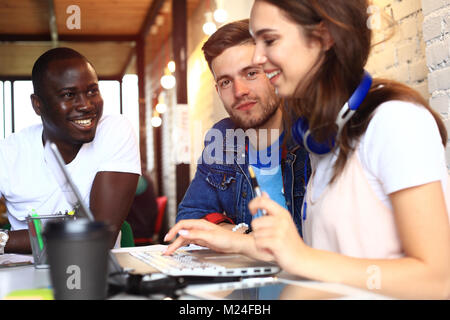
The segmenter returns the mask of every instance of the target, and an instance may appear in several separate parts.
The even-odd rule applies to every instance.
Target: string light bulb
[[[206,21],[203,26],[203,28],[202,28],[204,33],[209,36],[213,34],[217,29],[217,27],[213,21],[212,16],[212,11],[211,13],[210,11],[205,13],[205,17]]]
[[[177,68],[176,67],[175,61],[172,60],[171,59],[167,65],[167,70],[168,68],[170,72],[174,73]]]
[[[161,85],[164,89],[169,90],[174,88],[176,84],[176,78],[171,74],[166,74],[161,77],[160,82]]]
[[[168,62],[167,67],[171,73],[174,73],[176,70],[176,65],[174,61],[172,60]]]
[[[165,103],[164,94],[165,93],[161,92],[158,97],[158,102],[155,108],[158,113],[161,114],[165,113],[167,110],[167,104]]]
[[[227,11],[221,8],[219,8],[214,11],[214,20],[219,23],[223,23],[227,21],[228,17],[228,15]]]
[[[223,0],[215,0],[216,5],[216,9],[213,14],[214,18],[215,21],[220,24],[225,23],[228,19],[228,13],[224,8],[223,4]]]
[[[156,128],[161,126],[162,122],[162,120],[157,111],[155,111],[154,110],[153,115],[151,119],[151,123],[152,127],[154,127]]]
[[[161,114],[165,113],[167,110],[167,105],[164,103],[158,103],[156,106],[156,111]]]

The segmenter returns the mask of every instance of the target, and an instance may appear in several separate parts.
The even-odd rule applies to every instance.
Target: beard
[[[230,117],[236,127],[245,130],[252,128],[258,128],[264,126],[274,115],[278,109],[280,105],[280,99],[276,97],[268,99],[267,103],[263,105],[261,103],[261,111],[260,115],[256,117],[251,115],[250,113],[240,113],[234,112],[234,107],[229,113]],[[239,101],[234,105],[237,105],[243,101]],[[258,99],[258,103],[262,102]]]

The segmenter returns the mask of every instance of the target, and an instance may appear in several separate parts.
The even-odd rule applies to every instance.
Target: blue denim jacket
[[[235,224],[244,223],[250,225],[252,218],[247,205],[255,195],[252,189],[248,169],[248,153],[244,144],[240,143],[227,144],[223,140],[223,150],[218,150],[218,154],[211,153],[215,159],[213,161],[208,153],[208,148],[214,140],[208,141],[208,133],[205,140],[205,148],[197,166],[196,174],[179,206],[176,221],[184,219],[200,219],[211,213],[221,213],[230,218]],[[281,160],[284,191],[287,206],[301,236],[301,212],[305,190],[304,178],[305,173],[304,168],[306,161],[308,166],[307,173],[309,177],[310,171],[307,151],[302,147],[293,143],[286,143],[286,151]],[[235,129],[234,125],[230,118],[225,118],[212,127],[219,130],[225,138],[227,129]],[[233,160],[225,162],[225,159]],[[216,161],[221,159],[224,161]]]

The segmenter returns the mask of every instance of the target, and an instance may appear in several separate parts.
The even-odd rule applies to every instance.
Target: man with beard
[[[111,226],[116,238],[132,204],[141,168],[137,139],[129,122],[120,115],[103,115],[103,102],[99,89],[98,79],[95,69],[87,59],[75,50],[68,48],[55,48],[46,52],[35,62],[32,72],[32,77],[34,92],[31,96],[32,106],[37,115],[41,117],[42,124],[30,126],[0,142],[0,195],[5,197],[11,230],[2,248],[6,252],[30,252],[31,248],[25,219],[32,212],[42,215],[69,212],[75,210],[73,203],[69,203],[55,178],[47,160],[49,155],[44,146],[47,141],[52,141],[57,145],[68,170],[84,199],[91,209],[96,220],[107,222]]]
[[[204,44],[202,50],[215,80],[217,93],[230,117],[219,121],[207,132],[205,140],[205,148],[199,161],[196,174],[178,208],[177,221],[184,219],[198,219],[202,218],[238,232],[250,232],[249,227],[252,218],[247,205],[255,195],[251,183],[249,172],[249,165],[253,169],[260,186],[271,198],[290,211],[301,235],[301,211],[305,189],[305,181],[309,175],[307,151],[291,142],[283,131],[282,101],[277,95],[273,86],[261,67],[252,62],[255,45],[249,31],[249,20],[242,20],[227,24],[216,31]]]

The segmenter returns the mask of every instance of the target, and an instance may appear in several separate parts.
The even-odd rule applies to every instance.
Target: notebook
[[[152,270],[156,270],[164,274],[174,276],[203,276],[226,277],[247,276],[270,275],[280,272],[280,268],[275,264],[251,259],[243,255],[237,254],[228,254],[218,253],[209,249],[189,250],[178,250],[174,256],[164,256],[161,254],[162,250],[145,250],[140,250],[130,251],[126,259],[121,256],[122,266],[121,265],[113,252],[110,252],[109,261],[109,273],[122,273],[126,270],[135,269],[143,263],[151,267],[146,273],[152,273]],[[78,213],[82,216],[93,221],[94,217],[90,209],[85,203],[65,166],[65,163],[56,145],[51,142],[47,142],[45,146],[45,151],[46,161],[50,163],[54,170],[55,176],[68,201],[79,207]]]

